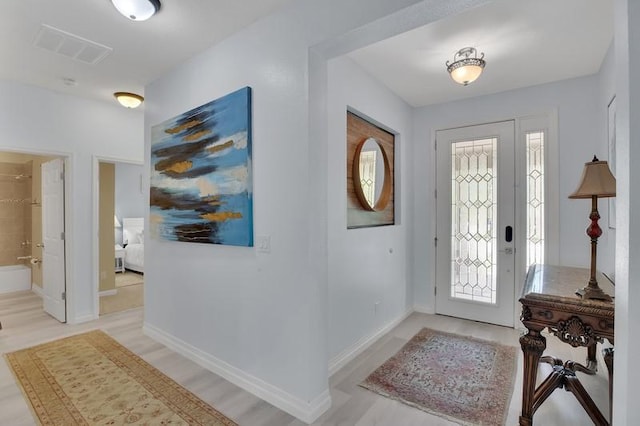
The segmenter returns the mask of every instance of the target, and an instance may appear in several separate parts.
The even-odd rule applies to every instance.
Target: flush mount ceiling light
[[[128,108],[137,108],[145,99],[141,96],[133,93],[125,92],[115,92],[114,95],[121,105]]]
[[[459,50],[454,56],[453,63],[446,62],[447,70],[454,81],[465,86],[474,81],[480,76],[486,64],[483,59],[484,53],[478,58],[476,49],[472,47],[466,47]]]
[[[159,11],[161,4],[159,0],[111,0],[112,3],[121,14],[130,19],[136,21],[143,21],[150,18]]]

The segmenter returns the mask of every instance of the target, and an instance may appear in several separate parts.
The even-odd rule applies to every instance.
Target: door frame
[[[93,307],[94,319],[99,319],[99,306],[100,292],[99,288],[100,280],[100,267],[99,258],[100,254],[99,241],[99,217],[100,167],[100,163],[122,163],[126,164],[139,165],[143,167],[142,182],[142,188],[145,189],[144,182],[146,172],[144,168],[144,161],[138,161],[116,157],[94,155],[92,158],[92,230],[93,239],[92,256],[92,277]]]
[[[64,168],[64,209],[65,241],[64,260],[65,266],[65,308],[66,322],[62,324],[76,324],[87,320],[76,318],[74,298],[75,292],[75,284],[72,278],[73,264],[74,266],[73,247],[74,236],[73,217],[73,188],[73,164],[75,160],[75,154],[70,152],[58,151],[52,151],[36,149],[18,149],[0,146],[0,151],[4,152],[40,156],[49,156],[59,158],[63,160]]]
[[[541,111],[535,111],[530,114],[526,114],[510,116],[501,115],[481,120],[470,119],[459,123],[451,123],[444,125],[434,125],[431,130],[432,180],[429,186],[435,205],[437,176],[436,135],[438,131],[513,120],[515,124],[515,141],[516,159],[524,158],[525,131],[545,130],[545,192],[545,262],[551,264],[558,264],[560,247],[559,228],[559,186],[558,109],[554,107]],[[516,201],[515,225],[516,229],[515,266],[514,320],[515,328],[525,330],[520,321],[520,311],[519,300],[524,282],[524,278],[527,272],[523,266],[526,260],[526,249],[523,236],[526,225],[526,209],[522,208],[525,202],[525,195],[518,189],[523,188],[522,178],[525,165],[523,161],[516,161],[515,175]],[[432,271],[430,275],[431,281],[428,291],[433,297],[429,310],[419,309],[420,312],[435,313],[435,291],[437,279],[436,270],[437,266],[436,249],[435,245],[437,221],[435,207],[432,211],[431,224],[431,234],[434,244],[430,246]]]

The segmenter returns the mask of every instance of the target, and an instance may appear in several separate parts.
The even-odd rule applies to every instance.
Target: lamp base
[[[605,293],[603,290],[596,286],[591,286],[589,285],[575,291],[576,294],[582,297],[582,299],[589,300],[596,300],[609,301],[609,302],[613,301],[612,297]]]

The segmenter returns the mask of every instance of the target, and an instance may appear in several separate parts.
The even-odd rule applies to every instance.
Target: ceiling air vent
[[[103,45],[55,28],[43,23],[34,41],[34,45],[84,63],[95,65],[107,56],[113,49]]]

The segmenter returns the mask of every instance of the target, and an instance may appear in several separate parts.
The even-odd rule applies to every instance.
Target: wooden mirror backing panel
[[[347,228],[354,228],[389,225],[393,225],[395,221],[394,213],[395,209],[394,204],[394,163],[395,135],[348,111],[347,118]],[[362,193],[358,194],[359,183],[355,182],[358,177],[356,155],[360,155],[363,144],[369,138],[375,139],[382,150],[384,158],[380,160],[385,162],[383,197],[383,203],[376,203],[375,207],[382,205],[384,208],[371,208],[365,201],[361,201]]]

